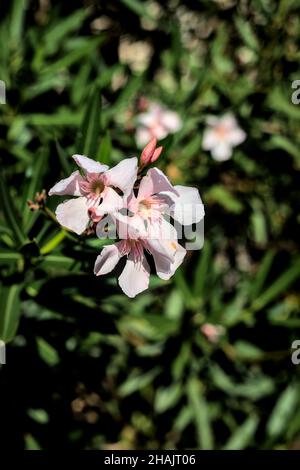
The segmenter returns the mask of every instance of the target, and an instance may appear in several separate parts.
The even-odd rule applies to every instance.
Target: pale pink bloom
[[[222,335],[223,335],[225,331],[223,326],[219,325],[215,325],[208,323],[206,323],[201,326],[201,331],[211,343],[217,343]]]
[[[155,162],[159,157],[163,149],[163,146],[157,147],[157,140],[154,136],[154,138],[152,138],[150,142],[146,145],[141,154],[140,163],[140,167],[143,168]]]
[[[235,117],[229,113],[219,118],[215,116],[210,116],[207,120],[208,127],[204,130],[202,146],[204,150],[209,150],[211,153],[213,158],[218,161],[224,161],[229,159],[232,155],[232,149],[243,142],[246,138],[246,133],[239,127]]]
[[[182,121],[179,115],[175,112],[167,109],[156,103],[150,103],[147,111],[138,115],[137,120],[138,124],[136,134],[136,141],[138,146],[142,147],[148,143],[153,138],[160,140],[165,138],[168,135],[176,132],[182,128]]]
[[[164,214],[169,214],[174,204],[174,198],[179,196],[179,195],[163,172],[157,168],[151,168],[143,178],[141,179],[137,195],[135,196],[133,192],[128,196],[126,206],[131,214],[139,217],[149,223],[146,227],[149,228],[149,224],[159,222],[160,222]]]
[[[198,223],[204,216],[204,207],[197,188],[183,186],[179,185],[173,186],[161,170],[152,167],[141,180],[138,192],[136,196],[132,193],[128,196],[127,203],[127,207],[130,212],[142,218],[148,222],[148,231],[154,223],[160,223],[164,215],[171,216],[182,225],[190,225],[194,223]]]
[[[120,287],[127,296],[132,298],[141,292],[147,289],[149,284],[150,268],[144,252],[147,252],[153,256],[157,274],[161,278],[167,280],[172,276],[185,257],[186,251],[178,242],[176,238],[165,240],[158,238],[149,238],[142,219],[138,216],[130,217],[124,216],[119,213],[116,217],[119,234],[126,237],[115,244],[104,247],[101,253],[97,258],[95,263],[94,272],[97,276],[106,274],[112,271],[123,256],[128,257],[125,266],[118,280]],[[161,224],[168,224],[164,220]]]
[[[61,225],[78,234],[82,234],[91,221],[99,221],[102,216],[107,213],[113,213],[123,207],[123,197],[113,188],[118,188],[126,197],[131,191],[137,176],[137,158],[135,157],[123,160],[114,167],[110,169],[107,165],[102,164],[82,155],[73,155],[73,158],[82,171],[82,176],[79,171],[73,172],[69,177],[62,180],[53,186],[49,191],[49,195],[68,195],[77,197],[68,200],[59,205],[56,210],[56,216],[58,221]]]

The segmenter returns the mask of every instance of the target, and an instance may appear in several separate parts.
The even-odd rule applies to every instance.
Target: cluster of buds
[[[44,209],[46,200],[47,198],[45,189],[40,192],[37,192],[33,201],[32,200],[28,200],[27,203],[28,206],[31,211],[35,211],[39,210]]]
[[[150,142],[148,143],[144,149],[141,154],[140,161],[140,168],[141,170],[148,166],[152,164],[158,159],[163,149],[163,146],[157,147],[157,140],[156,138],[152,138]]]

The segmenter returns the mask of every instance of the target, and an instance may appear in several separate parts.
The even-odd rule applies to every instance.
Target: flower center
[[[219,139],[223,139],[227,137],[228,133],[228,129],[226,125],[223,124],[219,124],[215,129],[216,134]]]
[[[103,182],[99,179],[96,179],[90,182],[90,192],[98,196],[103,192],[105,186],[104,186]]]

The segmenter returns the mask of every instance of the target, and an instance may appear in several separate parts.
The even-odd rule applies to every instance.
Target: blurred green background
[[[163,2],[134,0],[104,1],[2,0],[1,5],[0,36],[0,79],[6,83],[6,104],[0,104],[1,207],[0,218],[0,338],[6,342],[7,363],[0,368],[0,421],[5,434],[0,444],[6,447],[33,449],[277,449],[300,448],[300,386],[299,367],[291,362],[291,343],[300,336],[299,297],[300,259],[299,253],[300,219],[300,106],[291,104],[292,81],[299,78],[300,0],[167,0]],[[97,278],[93,275],[93,263],[102,246],[96,237],[80,237],[64,232],[44,210],[31,212],[25,202],[70,173],[74,167],[71,154],[81,152],[112,165],[125,157],[139,155],[134,138],[138,103],[143,96],[179,113],[184,123],[182,130],[162,141],[165,150],[158,164],[174,183],[198,186],[206,208],[204,249],[190,252],[172,280],[163,282],[154,275],[149,290],[132,300],[121,293],[114,275]],[[207,114],[221,115],[229,110],[234,113],[248,137],[227,162],[218,163],[201,147]],[[215,342],[210,341],[201,328],[207,323],[223,327]],[[54,210],[59,198],[47,199],[47,207]]]

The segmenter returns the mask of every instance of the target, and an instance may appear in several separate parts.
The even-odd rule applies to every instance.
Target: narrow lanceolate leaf
[[[194,279],[194,294],[200,297],[203,296],[205,284],[207,279],[207,275],[209,271],[210,264],[212,251],[210,243],[207,240],[204,244],[199,261],[197,267]]]
[[[68,176],[72,171],[72,167],[70,163],[70,159],[66,152],[65,151],[61,146],[59,142],[56,139],[56,146],[57,152],[60,162],[61,165],[66,176]]]
[[[259,419],[257,415],[253,414],[248,417],[233,433],[223,448],[223,449],[228,450],[239,450],[244,449],[250,444],[253,439],[255,433],[259,423]]]
[[[260,294],[271,268],[275,254],[275,250],[269,249],[271,250],[268,250],[263,259],[253,282],[252,285],[250,292],[250,297],[254,300]]]
[[[25,240],[25,236],[20,227],[20,223],[18,215],[9,192],[9,190],[5,183],[4,177],[0,173],[0,204],[2,208],[6,221],[7,225],[11,228],[15,241],[18,245],[22,244]]]
[[[296,279],[300,277],[300,260],[298,260],[285,272],[265,291],[261,294],[253,304],[253,309],[258,310],[262,308],[275,299],[291,285]]]
[[[20,295],[21,286],[16,284],[9,286],[0,285],[0,339],[6,343],[13,339],[16,333],[18,327],[20,315],[20,300],[19,293]]]
[[[40,251],[42,255],[45,255],[49,253],[55,249],[64,239],[68,234],[65,230],[62,230],[57,234],[48,242],[42,247]]]
[[[94,157],[97,153],[99,142],[100,127],[101,125],[100,121],[101,107],[100,91],[96,88],[91,94],[89,99],[82,123],[81,130],[79,131],[77,148],[79,153],[87,156]]]
[[[16,263],[22,260],[22,255],[13,251],[12,251],[1,249],[0,252],[0,266],[3,265],[8,265]]]
[[[197,433],[198,439],[198,444],[200,449],[207,450],[213,449],[213,437],[210,420],[209,411],[209,406],[204,396],[203,395],[197,379],[194,378],[189,381],[187,390],[188,396],[191,406],[193,410],[193,415]]]
[[[104,164],[110,165],[111,161],[111,151],[112,149],[110,136],[108,130],[105,135],[101,141],[101,143],[97,157],[98,161]]]
[[[30,212],[29,208],[25,206],[27,200],[33,200],[36,193],[42,191],[42,176],[44,172],[47,167],[47,155],[44,151],[42,152],[38,152],[36,156],[33,168],[33,173],[25,196],[23,216],[23,227],[25,231],[29,224],[29,223],[35,214]]]
[[[298,406],[299,402],[299,388],[298,384],[294,383],[288,386],[282,393],[279,397],[271,414],[268,421],[266,426],[267,434],[270,438],[275,438],[281,434],[286,429],[288,425],[290,420],[295,412]]]

